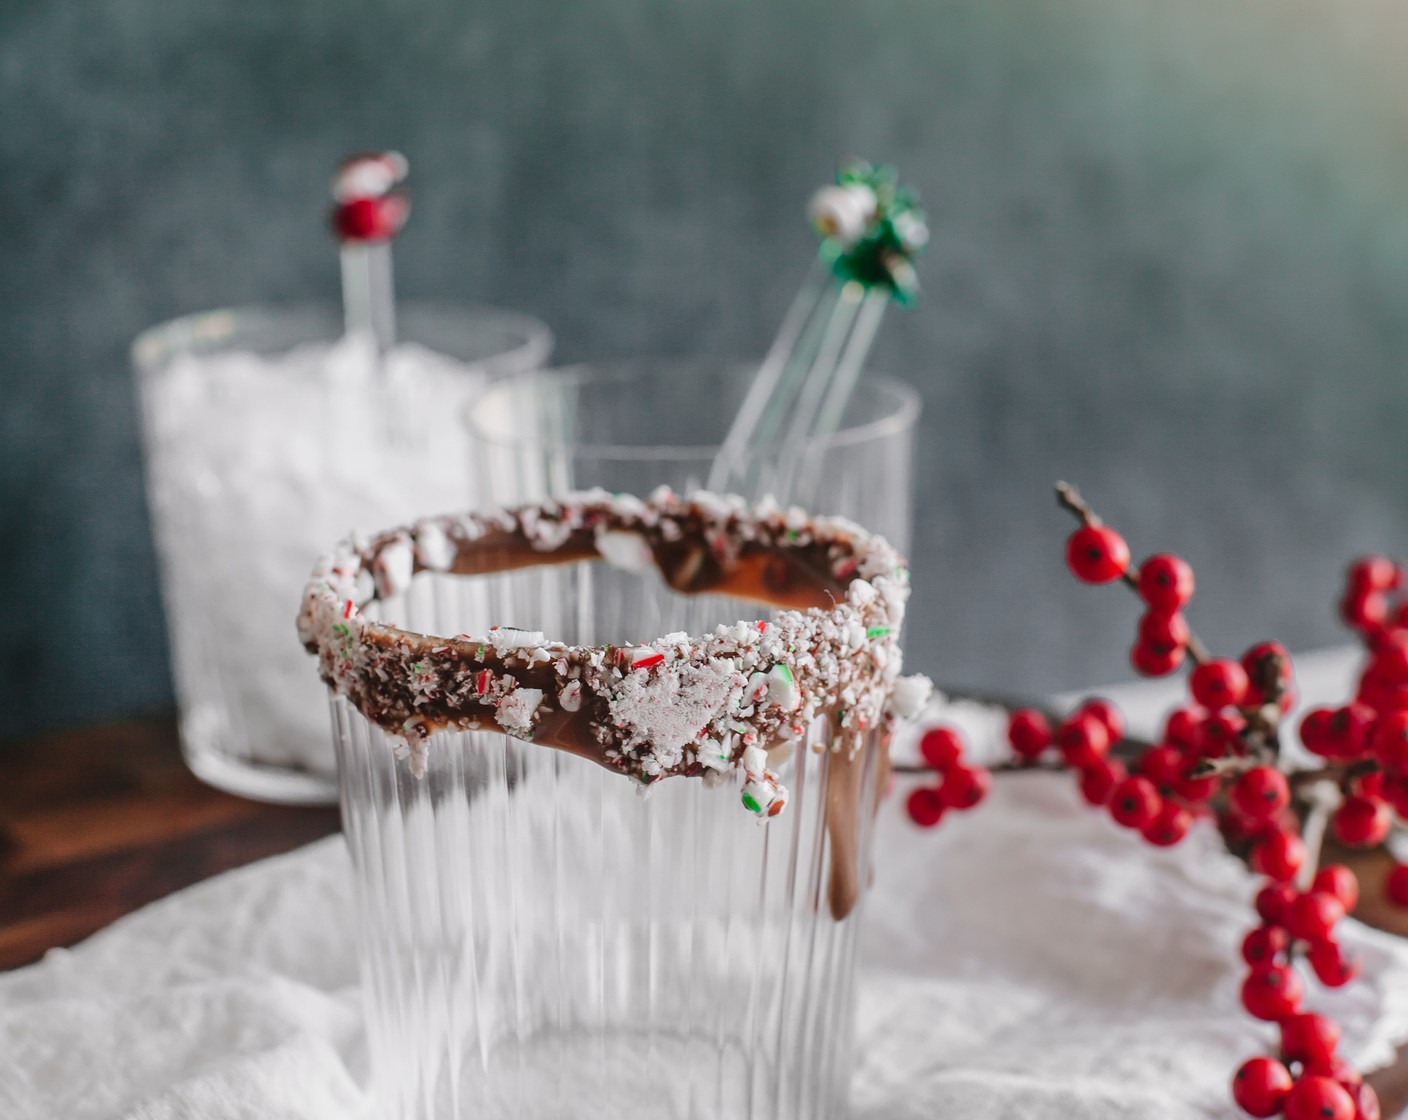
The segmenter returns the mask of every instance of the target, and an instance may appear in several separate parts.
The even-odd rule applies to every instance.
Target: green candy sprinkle
[[[746,809],[755,814],[762,814],[762,807],[749,793],[745,792],[741,796],[742,803]]]
[[[884,626],[873,626],[867,629],[867,637],[873,638],[878,637],[885,636],[891,633],[891,628]]]

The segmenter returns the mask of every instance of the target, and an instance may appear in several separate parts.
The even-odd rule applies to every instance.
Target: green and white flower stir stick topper
[[[783,502],[807,500],[796,488],[810,474],[800,469],[810,441],[838,430],[886,308],[891,301],[908,307],[919,294],[912,259],[928,240],[927,224],[914,192],[898,184],[894,169],[855,161],[840,168],[835,183],[819,190],[811,200],[810,215],[823,240],[819,257],[787,313],[717,455],[708,480],[709,490],[726,490],[759,496],[769,492]],[[764,449],[776,449],[775,462],[766,468]]]

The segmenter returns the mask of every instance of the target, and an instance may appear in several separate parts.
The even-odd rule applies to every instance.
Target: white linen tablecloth
[[[1175,849],[1154,849],[1080,802],[1070,776],[1035,773],[1003,776],[985,805],[922,833],[907,823],[896,795],[881,814],[879,866],[862,942],[854,1103],[856,1120],[1135,1118],[1234,1117],[1227,1084],[1237,1063],[1274,1043],[1274,1029],[1247,1018],[1238,1003],[1240,937],[1253,923],[1254,878],[1202,827]],[[0,975],[0,1117],[4,1120],[335,1120],[369,1116],[348,859],[340,837],[197,884],[124,919],[71,950],[54,950],[35,966]],[[1364,978],[1338,993],[1308,983],[1308,1006],[1335,1014],[1345,1027],[1344,1053],[1366,1068],[1383,1063],[1408,1035],[1408,943],[1347,921],[1343,941],[1364,958]],[[1342,652],[1297,660],[1302,692],[1310,698],[1340,696],[1354,662]],[[1177,693],[1167,685],[1113,690],[1136,728],[1147,730]],[[1000,727],[991,716],[959,706],[937,714],[958,719],[981,741]]]

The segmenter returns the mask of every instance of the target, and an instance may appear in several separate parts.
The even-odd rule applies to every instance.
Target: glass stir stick
[[[385,398],[386,435],[393,444],[410,439],[409,424],[402,415],[388,380],[387,361],[396,340],[396,318],[391,243],[409,217],[409,197],[400,186],[409,171],[406,158],[396,151],[354,154],[343,161],[333,177],[332,190],[335,205],[331,221],[339,242],[345,333],[349,339],[363,338],[370,341],[371,373]]]
[[[784,319],[714,460],[707,484],[711,491],[731,490],[756,498],[771,494],[781,502],[806,502],[813,496],[800,492],[812,473],[802,469],[812,441],[838,429],[889,302],[912,303],[918,289],[911,260],[929,237],[924,215],[913,192],[898,185],[893,169],[856,162],[841,167],[835,184],[820,189],[811,202],[812,221],[823,238],[821,252]]]

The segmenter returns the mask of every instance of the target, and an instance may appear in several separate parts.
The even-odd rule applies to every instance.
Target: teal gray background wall
[[[812,251],[799,204],[843,152],[890,159],[923,189],[934,229],[921,308],[889,318],[877,361],[923,392],[911,663],[943,681],[1032,692],[1122,678],[1135,605],[1070,583],[1058,560],[1067,525],[1049,497],[1053,478],[1072,478],[1127,532],[1137,554],[1177,548],[1200,572],[1192,620],[1214,647],[1234,652],[1267,635],[1303,649],[1341,639],[1331,606],[1342,562],[1357,550],[1408,551],[1408,85],[1401,59],[1408,12],[1397,0],[1183,0],[818,0],[544,3],[84,0],[8,0],[0,15],[0,738],[170,705],[170,689],[125,346],[148,323],[209,306],[334,296],[336,267],[322,224],[328,168],[349,148],[396,146],[411,157],[418,206],[397,255],[404,294],[518,306],[551,322],[566,361],[646,353],[761,353]]]

